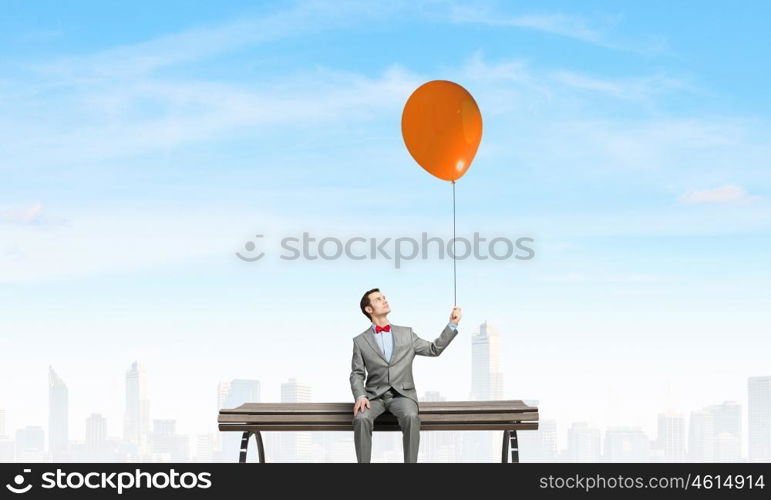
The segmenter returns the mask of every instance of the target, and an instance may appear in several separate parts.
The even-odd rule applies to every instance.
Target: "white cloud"
[[[34,115],[27,119],[22,111],[0,122],[0,134],[7,139],[0,141],[6,152],[4,165],[10,169],[32,167],[53,168],[136,156],[150,152],[166,152],[184,144],[224,139],[255,128],[274,129],[275,125],[294,127],[332,126],[388,117],[398,113],[410,92],[427,78],[392,63],[379,77],[373,78],[354,73],[318,68],[278,79],[240,83],[163,79],[149,74],[160,67],[200,58],[280,36],[294,36],[319,27],[327,17],[348,23],[337,9],[328,9],[321,4],[307,3],[263,17],[178,33],[131,45],[49,63],[45,81],[32,93],[19,92],[24,108],[48,109],[45,121]],[[533,98],[551,99],[555,93],[562,93],[561,85],[597,90],[628,99],[654,92],[656,87],[678,87],[653,77],[648,81],[611,81],[567,71],[552,74],[533,72],[522,59],[487,63],[478,52],[469,59],[462,70],[452,69],[448,72],[475,84],[488,95],[486,113],[502,114],[522,105],[534,107]],[[571,25],[566,16],[526,16],[518,21],[531,26]],[[364,16],[385,15],[401,7],[380,5]],[[59,88],[60,70],[67,74],[69,84]],[[574,31],[587,38],[589,32],[583,27]],[[347,5],[344,11],[356,10],[355,4]],[[51,85],[57,89],[53,94],[46,93]]]
[[[680,92],[697,93],[702,91],[689,82],[663,74],[643,75],[620,78],[611,78],[565,69],[540,69],[532,67],[526,59],[522,58],[491,61],[485,58],[483,51],[477,50],[463,63],[460,69],[452,68],[447,70],[461,81],[471,83],[486,94],[500,96],[495,105],[488,107],[485,112],[499,113],[503,109],[507,114],[512,112],[511,102],[516,109],[525,106],[531,108],[538,104],[535,100],[564,104],[570,102],[575,110],[575,103],[593,103],[592,99],[603,99],[609,97],[647,105],[657,98]],[[521,95],[522,99],[512,98],[513,95]]]
[[[87,55],[66,57],[35,67],[43,73],[73,83],[91,83],[108,79],[119,79],[146,74],[167,66],[201,59],[247,46],[334,28],[384,16],[398,7],[398,3],[390,2],[340,2],[300,1],[290,8],[273,12],[264,16],[245,18],[177,32],[145,41],[107,49]]]
[[[580,17],[557,14],[534,14],[515,16],[505,16],[477,6],[455,5],[450,10],[449,18],[452,22],[463,23],[473,23],[497,26],[505,26],[543,31],[584,41],[599,43],[603,38],[601,32],[588,26],[587,21]]]
[[[147,208],[143,203],[142,209],[136,207],[128,210],[92,208],[88,210],[70,211],[67,226],[53,227],[46,231],[37,231],[27,226],[0,226],[0,240],[10,243],[4,255],[0,254],[0,282],[31,282],[67,276],[80,275],[116,270],[128,270],[151,267],[159,264],[170,265],[217,254],[229,256],[232,250],[238,249],[239,237],[245,229],[243,224],[234,223],[234,216],[239,214],[239,210],[197,212],[189,208],[182,214],[169,212],[166,207],[160,206]],[[266,216],[262,227],[273,227],[274,223]]]
[[[602,42],[603,36],[598,30],[589,27],[585,20],[579,17],[560,15],[524,15],[502,20],[503,24],[515,27],[538,30],[556,34],[585,41],[596,43]],[[494,23],[495,19],[488,19],[488,22]]]
[[[760,197],[751,195],[742,187],[733,185],[725,185],[713,189],[691,190],[685,193],[679,197],[679,201],[690,204],[701,203],[748,203],[760,199]]]
[[[327,131],[332,123],[355,123],[398,113],[409,94],[424,80],[396,65],[391,65],[378,78],[321,68],[249,88],[244,85],[202,81],[162,81],[149,77],[126,84],[106,85],[97,90],[81,88],[69,99],[59,102],[48,121],[0,120],[0,129],[5,130],[6,166],[54,167],[135,156],[154,151],[166,151],[185,144],[224,139],[249,128],[275,129],[276,125],[303,129],[321,124]],[[51,103],[43,101],[35,105],[51,107]]]
[[[646,98],[668,92],[693,89],[683,81],[678,79],[661,75],[615,79],[601,78],[572,71],[561,70],[553,73],[552,77],[555,82],[580,90],[585,90],[624,99],[635,99]]]
[[[37,203],[37,204],[22,208],[12,208],[0,209],[0,222],[25,225],[37,224],[45,222],[44,210],[42,204]]]
[[[494,11],[486,7],[463,5],[454,5],[450,8],[448,19],[452,22],[478,24],[497,27],[507,27],[539,31],[577,40],[612,49],[644,53],[659,53],[668,51],[668,45],[665,39],[659,36],[655,36],[639,41],[620,41],[611,39],[608,34],[610,28],[618,24],[618,16],[593,16],[590,20],[583,16],[567,15],[559,13],[541,14],[526,14],[514,16]]]
[[[563,274],[553,275],[544,274],[543,276],[537,276],[535,281],[554,282],[577,282],[594,283],[598,284],[603,283],[656,283],[664,281],[670,278],[669,276],[660,274],[644,273],[614,273],[603,271],[595,272],[590,273],[580,272],[568,272]]]

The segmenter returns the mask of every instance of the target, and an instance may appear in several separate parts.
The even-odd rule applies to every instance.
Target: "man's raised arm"
[[[439,356],[442,352],[456,336],[458,332],[458,323],[462,316],[460,307],[454,307],[450,317],[450,321],[436,340],[429,342],[421,338],[410,328],[412,336],[413,344],[416,354],[426,356]]]

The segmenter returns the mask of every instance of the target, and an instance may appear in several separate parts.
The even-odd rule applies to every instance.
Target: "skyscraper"
[[[692,411],[690,417],[688,436],[688,455],[689,461],[696,462],[713,462],[715,445],[714,443],[715,427],[713,415],[706,409]]]
[[[667,413],[658,414],[657,438],[656,447],[663,451],[663,457],[666,462],[684,462],[686,454],[685,419],[681,414]]]
[[[252,402],[260,402],[261,388],[259,380],[243,379],[232,379],[228,392],[223,404],[225,408],[235,408],[245,403]]]
[[[742,417],[741,406],[735,402],[728,401],[721,404],[710,407],[715,419],[715,434],[714,438],[715,448],[715,458],[717,462],[738,462],[741,458],[741,439]]]
[[[227,399],[230,389],[230,381],[220,381],[217,386],[217,411],[223,408]],[[211,443],[212,449],[211,455],[207,461],[216,461],[218,457],[221,460],[225,458],[220,455],[222,454],[223,440],[222,433],[218,432],[214,434],[214,438],[212,444]]]
[[[749,377],[748,382],[748,459],[752,462],[771,462],[771,376],[763,376],[761,377]]]
[[[223,381],[218,383],[217,392],[217,411],[223,408],[229,393],[231,383],[228,381]]]
[[[64,459],[68,449],[68,389],[65,383],[49,365],[48,381],[49,391],[49,416],[48,420],[49,436],[49,450],[55,461]]]
[[[500,366],[501,339],[497,329],[485,321],[480,326],[478,332],[474,332],[471,337],[472,347],[472,371],[471,400],[497,400],[503,398],[503,378]]]
[[[126,373],[125,384],[125,406],[124,429],[124,440],[129,443],[136,445],[141,452],[146,447],[149,430],[149,401],[147,397],[147,380],[144,367],[135,361]]]
[[[479,330],[473,333],[471,337],[472,370],[471,377],[471,400],[478,401],[503,399],[503,377],[500,366],[501,339],[497,329],[485,321],[480,325]],[[462,460],[466,462],[487,462],[499,460],[502,435],[496,432],[484,431],[472,431],[463,433]]]
[[[688,452],[689,460],[696,462],[735,462],[740,460],[741,426],[741,406],[734,402],[725,402],[718,405],[712,405],[691,413],[691,417],[689,433],[689,447]]]
[[[309,432],[283,432],[279,434],[280,448],[280,461],[285,462],[309,462],[311,458],[311,451],[312,437]],[[290,378],[287,382],[281,384],[281,403],[306,403],[311,401],[311,387],[298,381],[294,378]]]
[[[107,436],[107,422],[105,417],[97,413],[92,413],[86,421],[86,431],[85,429],[86,447],[90,450],[100,450],[104,448]]]

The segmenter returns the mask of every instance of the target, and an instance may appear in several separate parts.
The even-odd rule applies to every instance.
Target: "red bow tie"
[[[376,325],[376,333],[380,333],[382,331],[390,332],[391,328],[390,324],[383,327],[379,326]]]

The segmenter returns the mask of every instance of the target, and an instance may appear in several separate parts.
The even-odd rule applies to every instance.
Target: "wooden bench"
[[[255,435],[259,456],[259,462],[264,463],[265,457],[261,431],[353,431],[353,403],[246,403],[237,408],[220,410],[218,417],[219,431],[242,432],[239,462],[245,462],[250,435]],[[538,408],[526,405],[521,400],[503,400],[499,401],[472,401],[420,402],[419,407],[420,431],[465,431],[470,430],[503,431],[502,462],[519,462],[517,430],[538,430]],[[401,431],[396,418],[387,411],[375,420],[374,431]]]

